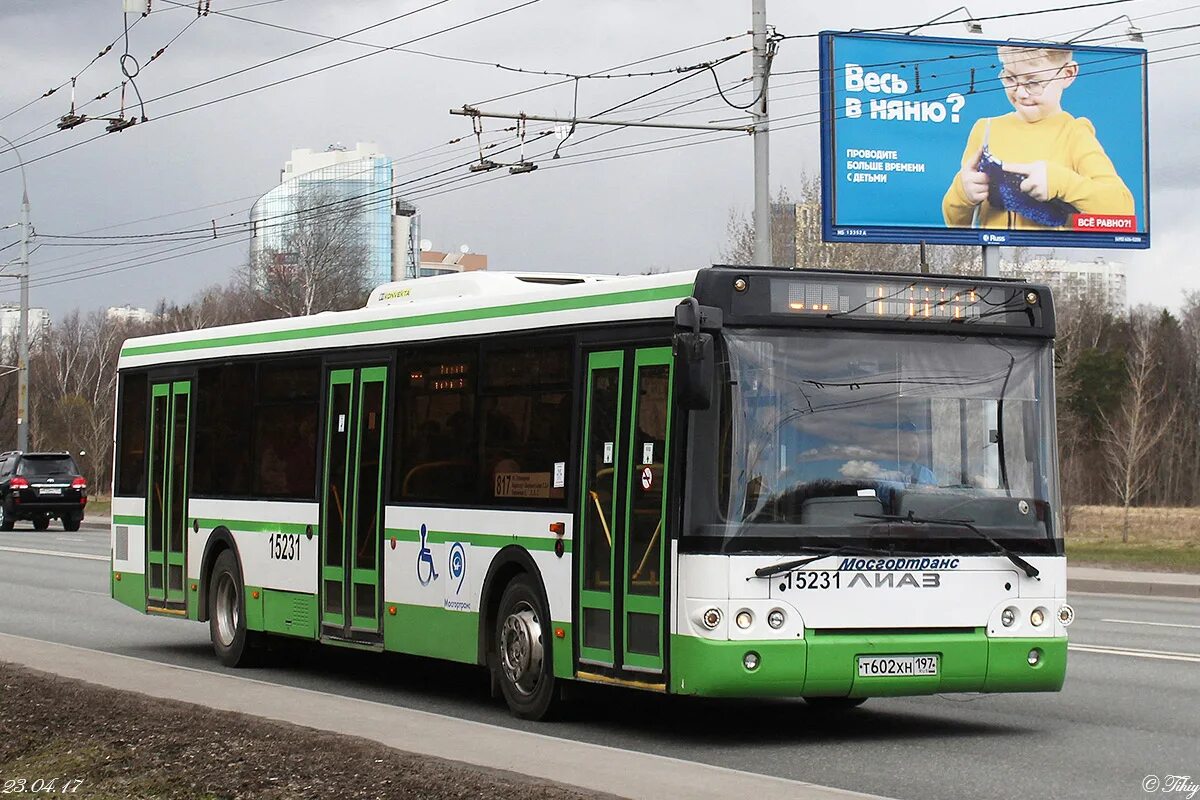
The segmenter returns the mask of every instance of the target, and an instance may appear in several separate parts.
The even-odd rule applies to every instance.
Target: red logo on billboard
[[[1136,215],[1081,214],[1072,215],[1072,230],[1079,231],[1126,232],[1132,233],[1137,232]]]

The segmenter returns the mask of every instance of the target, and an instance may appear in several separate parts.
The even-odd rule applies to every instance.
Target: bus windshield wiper
[[[887,521],[914,524],[927,524],[956,526],[970,531],[991,544],[997,553],[1003,555],[1026,574],[1029,578],[1037,578],[1040,572],[1037,568],[1001,544],[992,537],[972,524],[970,520],[923,517],[916,516],[910,511],[907,516],[886,514],[854,514],[859,517]]]
[[[921,555],[917,553],[880,548],[852,546],[847,546],[831,548],[816,548],[804,547],[805,550],[821,550],[817,555],[787,561],[756,569],[753,576],[748,576],[745,580],[749,580],[753,577],[766,578],[794,570],[828,557],[838,555]]]

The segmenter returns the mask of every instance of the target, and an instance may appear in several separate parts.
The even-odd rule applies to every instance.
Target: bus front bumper
[[[716,641],[687,636],[672,636],[670,689],[673,693],[704,696],[820,696],[863,697],[915,695],[954,692],[1040,692],[1061,690],[1066,673],[1067,638],[989,638],[981,628],[973,632],[916,634],[824,633],[808,631],[802,640],[766,641]],[[858,676],[858,656],[925,655],[938,655],[937,676]],[[746,668],[746,653],[757,654],[757,668]],[[1030,665],[1030,652],[1038,650],[1038,663]]]

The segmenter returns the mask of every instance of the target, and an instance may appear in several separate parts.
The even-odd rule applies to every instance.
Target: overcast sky
[[[718,259],[730,210],[752,207],[752,158],[750,138],[709,133],[671,143],[714,142],[592,163],[579,154],[683,135],[688,132],[623,129],[562,151],[563,159],[527,175],[480,176],[438,189],[439,182],[469,174],[461,168],[434,179],[428,175],[472,158],[471,124],[447,110],[543,84],[550,79],[410,53],[382,52],[359,61],[169,118],[166,113],[376,51],[340,41],[167,99],[151,99],[318,43],[322,40],[215,15],[204,16],[154,0],[154,13],[130,31],[130,50],[144,64],[137,82],[152,121],[30,164],[27,169],[34,225],[43,234],[153,233],[245,221],[253,199],[275,185],[292,148],[372,141],[397,161],[396,172],[422,213],[422,235],[443,251],[467,244],[498,269],[530,268],[613,273],[699,267]],[[751,0],[541,0],[526,7],[410,45],[429,53],[540,70],[588,73],[748,31]],[[1191,198],[1200,170],[1200,149],[1195,142],[1198,59],[1150,66],[1152,250],[1107,253],[1128,265],[1130,301],[1175,305],[1182,288],[1200,289],[1200,227]],[[142,248],[42,247],[32,256],[32,302],[60,314],[126,303],[151,307],[161,298],[182,302],[207,285],[226,281],[246,259],[247,245],[232,238],[209,242],[162,242]],[[0,0],[0,118],[71,77],[122,30],[121,0]],[[1165,0],[1133,0],[1124,4],[984,23],[986,38],[1065,38],[1126,12],[1146,31],[1200,22],[1200,10]],[[768,21],[784,34],[920,23],[950,9],[942,2],[819,4],[768,0]],[[422,0],[277,0],[232,13],[336,37],[435,2]],[[450,0],[353,38],[392,46],[516,5],[522,0]],[[820,166],[816,125],[772,133],[771,187],[793,186]],[[593,114],[682,77],[668,76],[581,81],[578,114]],[[69,86],[0,121],[0,134],[24,141],[54,130],[50,124],[69,109]],[[494,111],[570,115],[574,103],[571,84],[485,104]],[[776,76],[772,93],[773,117],[817,111],[812,74]],[[623,112],[636,119],[712,92],[712,77],[701,72]],[[80,103],[120,83],[119,46],[80,76],[76,94]],[[634,69],[667,69],[732,54],[750,46],[744,37],[647,63]],[[26,161],[102,133],[104,123],[93,122],[21,147]],[[775,73],[816,67],[815,40],[783,41]],[[20,174],[13,169],[0,174],[0,226],[19,218]],[[1199,28],[1147,36],[1147,49],[1198,44],[1171,51],[1170,56],[1200,53]],[[739,113],[710,98],[692,106],[691,122],[736,118]],[[1058,5],[1043,1],[971,4],[977,17]],[[208,252],[100,275],[64,278],[225,244]],[[748,54],[719,68],[724,87],[750,75]],[[515,135],[494,133],[509,123],[490,120],[486,140],[516,144]],[[213,12],[249,5],[255,0],[210,0]],[[116,92],[84,111],[111,111],[120,104]],[[190,22],[194,22],[154,64],[146,61]],[[0,302],[16,301],[15,282],[0,284]],[[938,35],[964,36],[962,26],[931,28]],[[550,139],[529,145],[528,155],[543,153]],[[1058,255],[1089,258],[1097,252],[1060,250]],[[0,171],[16,164],[11,152],[2,152]],[[13,229],[0,232],[0,248],[16,239]],[[14,247],[0,252],[0,262],[17,255]],[[1103,31],[1120,34],[1126,23],[1115,23]],[[189,212],[113,228],[152,216]],[[577,132],[576,141],[606,129]]]

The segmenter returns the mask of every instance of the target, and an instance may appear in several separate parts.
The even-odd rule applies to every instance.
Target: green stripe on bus
[[[134,515],[112,515],[112,524],[123,525],[145,526],[145,520],[144,516]]]
[[[122,348],[121,357],[130,357],[224,347],[273,343],[359,333],[365,333],[414,327],[592,308],[597,307],[682,298],[691,294],[693,283],[561,299],[546,300],[502,306],[335,324],[302,329],[240,334],[211,338]]]
[[[555,537],[536,537],[501,534],[466,532],[448,532],[427,530],[427,544],[439,544],[453,542],[463,542],[476,546],[493,547],[498,549],[511,544],[517,544],[528,550],[554,551]],[[394,529],[388,528],[385,535],[390,538],[394,537],[400,541],[411,542],[420,542],[419,530],[409,529]],[[563,539],[565,553],[571,553],[571,543],[569,539]]]

